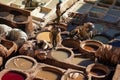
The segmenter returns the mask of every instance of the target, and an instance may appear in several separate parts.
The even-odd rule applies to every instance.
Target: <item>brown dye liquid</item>
[[[52,57],[53,57],[58,60],[63,61],[63,60],[68,58],[69,57],[69,53],[68,53],[64,51],[60,51],[52,50]]]
[[[98,46],[92,45],[86,45],[83,47],[87,50],[92,51],[96,51],[98,48]]]
[[[17,58],[12,60],[7,64],[8,69],[9,68],[17,68],[23,70],[27,70],[32,68],[33,66],[33,62],[23,58]]]
[[[45,40],[49,42],[50,42],[49,33],[51,32],[42,32],[38,34],[36,38],[38,40]]]
[[[102,70],[98,69],[93,69],[92,68],[91,73],[98,76],[106,75],[106,72]]]
[[[37,77],[44,78],[42,79],[49,80],[58,80],[58,75],[56,73],[48,71],[42,70],[38,71],[38,72],[36,76]]]

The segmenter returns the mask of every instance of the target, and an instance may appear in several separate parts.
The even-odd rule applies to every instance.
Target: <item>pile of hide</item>
[[[110,66],[116,65],[120,63],[120,48],[118,47],[114,47],[110,45],[105,45],[101,47],[96,51],[95,56],[96,58],[97,56],[98,61],[102,61],[100,62],[104,63],[108,65],[112,65]]]

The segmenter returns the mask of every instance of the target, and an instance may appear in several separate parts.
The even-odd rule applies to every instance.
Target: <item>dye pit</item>
[[[0,0],[0,8],[3,8],[3,9],[0,10],[0,24],[5,24],[11,26],[13,27],[11,28],[19,28],[26,32],[27,36],[28,35],[28,39],[25,41],[32,41],[33,43],[28,45],[24,48],[26,52],[28,52],[22,56],[29,57],[33,58],[32,59],[22,58],[16,56],[21,56],[19,53],[19,49],[23,44],[19,46],[18,46],[17,50],[12,52],[13,53],[8,55],[10,56],[4,56],[0,53],[1,60],[0,71],[1,69],[0,74],[4,73],[4,69],[9,71],[1,77],[0,78],[2,80],[10,80],[11,74],[13,74],[13,79],[11,80],[89,80],[90,79],[89,74],[86,73],[86,70],[89,65],[98,63],[102,64],[110,69],[111,73],[105,73],[107,72],[100,70],[102,69],[92,69],[91,72],[94,75],[98,76],[105,75],[107,74],[107,78],[106,76],[101,79],[100,77],[94,78],[90,78],[93,80],[119,80],[118,76],[117,71],[119,71],[116,66],[119,65],[118,63],[113,66],[109,66],[103,63],[98,60],[96,62],[96,56],[97,58],[95,51],[96,51],[100,48],[99,47],[94,45],[86,45],[85,44],[84,49],[88,49],[89,53],[93,52],[95,56],[87,56],[86,51],[82,51],[80,45],[84,40],[83,41],[79,39],[71,41],[69,35],[70,31],[74,29],[78,26],[80,26],[87,22],[91,22],[94,24],[95,28],[95,33],[90,40],[96,40],[102,43],[104,44],[102,45],[106,45],[108,44],[113,46],[111,47],[119,48],[120,46],[119,42],[120,38],[120,7],[119,0],[103,0],[105,1],[99,0],[62,0],[61,7],[61,12],[62,14],[60,23],[56,23],[58,24],[62,23],[66,24],[67,27],[59,34],[63,35],[65,33],[64,39],[62,36],[61,39],[61,43],[58,47],[65,49],[63,50],[57,50],[57,48],[52,48],[50,40],[49,35],[50,31],[46,24],[54,23],[55,18],[57,18],[56,12],[56,6],[59,1],[60,0],[31,0],[33,1],[31,5],[27,4],[24,0]],[[82,72],[82,74],[84,74],[85,78],[83,79],[83,75],[81,78],[81,74],[77,74],[73,75],[72,73],[72,77],[71,79],[70,76],[66,76],[70,78],[62,78],[67,75],[69,75],[67,74],[74,71],[77,72]],[[44,44],[41,49],[38,47],[41,45],[37,45],[37,41],[41,41],[44,40],[48,43],[45,44],[50,44],[47,48]],[[36,57],[36,55],[41,53],[43,50],[46,54],[41,56],[45,58],[46,59],[40,59]],[[11,9],[12,9],[21,13],[19,15],[15,13],[11,15]],[[14,70],[20,72],[25,73],[25,76],[18,73],[12,72],[12,70]],[[8,9],[4,10],[4,8],[5,7],[1,7],[1,4],[7,5]],[[120,56],[119,54],[115,54],[115,57],[112,57],[113,60],[117,60],[116,55]],[[29,56],[27,53],[30,53],[31,50],[33,50],[33,55]],[[73,16],[69,16],[70,11],[71,12],[75,13],[74,14]],[[35,53],[35,50],[40,50],[41,52]],[[22,10],[29,11],[25,13]],[[43,67],[46,67],[46,69],[42,70]],[[28,30],[33,31],[29,33],[28,32]],[[16,58],[12,60],[10,60],[14,57],[16,57]],[[63,28],[65,26],[59,25]],[[3,46],[9,45],[11,44],[6,44]],[[29,12],[32,15],[28,15]],[[102,57],[104,56],[106,57],[106,55],[102,55]],[[34,29],[31,28],[32,25],[33,27]],[[2,37],[6,39],[8,38],[4,37]],[[118,42],[114,40],[116,40],[117,38]],[[36,24],[33,26],[33,23]],[[17,45],[19,44],[15,42]],[[107,62],[105,58],[104,60]],[[49,67],[53,67],[49,69]],[[11,17],[12,15],[12,18],[8,18]],[[94,41],[93,44],[95,44]],[[120,51],[115,51],[118,52]],[[85,53],[86,55],[83,54]],[[35,63],[33,62],[36,61]]]

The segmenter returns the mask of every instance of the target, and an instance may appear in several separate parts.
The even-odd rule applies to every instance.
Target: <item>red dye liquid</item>
[[[9,71],[11,72],[7,72],[4,76],[3,74],[2,80],[25,80],[25,78],[22,74],[15,72]]]

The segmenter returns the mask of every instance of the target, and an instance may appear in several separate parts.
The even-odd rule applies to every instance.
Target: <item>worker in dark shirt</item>
[[[60,32],[61,32],[60,28],[56,25],[53,25],[52,29],[49,36],[50,38],[50,40],[54,49],[55,49],[55,47],[59,46],[61,42],[61,37]]]

